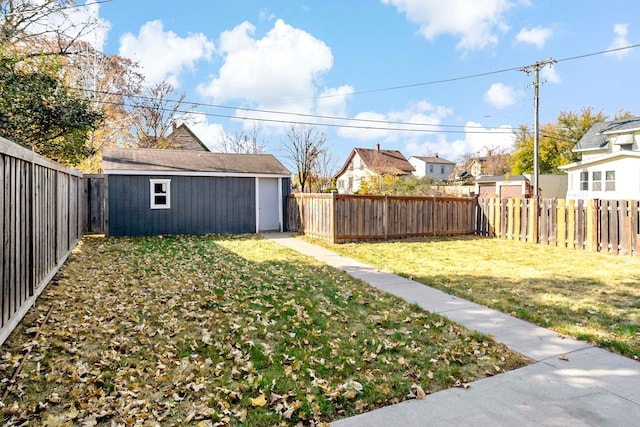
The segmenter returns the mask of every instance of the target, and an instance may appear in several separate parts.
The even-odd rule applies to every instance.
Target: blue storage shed
[[[255,233],[263,231],[284,231],[285,225],[286,199],[290,192],[290,172],[271,154],[246,154],[214,153],[202,151],[115,148],[105,148],[103,154],[103,171],[106,183],[106,234],[114,236],[165,235],[185,234],[198,235],[213,233]]]

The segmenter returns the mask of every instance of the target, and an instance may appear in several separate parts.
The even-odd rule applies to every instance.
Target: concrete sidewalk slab
[[[585,383],[566,381],[566,371],[540,362],[520,369],[474,382],[468,389],[453,388],[428,395],[425,399],[408,401],[331,423],[335,427],[388,426],[392,427],[445,426],[593,426],[637,426],[640,414],[640,408],[637,404],[602,388]]]
[[[264,237],[340,269],[372,286],[416,304],[428,311],[437,313],[472,330],[491,335],[497,341],[538,362],[529,366],[472,383],[469,389],[452,388],[429,395],[424,399],[407,401],[334,422],[335,427],[387,426],[391,427],[436,426],[640,426],[640,363],[579,341],[564,337],[554,332],[477,304],[447,294],[411,280],[372,267],[296,238],[286,233],[267,233]]]

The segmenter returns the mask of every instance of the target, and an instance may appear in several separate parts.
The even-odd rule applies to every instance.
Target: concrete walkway
[[[556,333],[474,303],[455,297],[405,278],[385,272],[283,233],[264,233],[263,237],[326,263],[366,282],[371,286],[398,296],[431,312],[438,313],[469,329],[492,335],[495,340],[536,361],[532,365],[472,383],[468,389],[454,388],[434,393],[421,400],[411,400],[331,423],[335,427],[383,426],[387,427],[440,426],[640,426],[640,362],[629,359],[572,339],[561,337]]]

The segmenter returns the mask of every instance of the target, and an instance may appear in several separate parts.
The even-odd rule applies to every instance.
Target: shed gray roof
[[[121,171],[165,172],[169,173],[182,172],[198,172],[267,175],[277,175],[290,176],[291,172],[285,167],[271,154],[248,154],[216,153],[200,151],[179,150],[142,149],[120,148],[104,148],[103,153],[102,169],[106,172]]]
[[[576,145],[572,151],[577,151],[604,148],[608,142],[606,135],[609,134],[622,133],[629,132],[640,129],[640,117],[633,118],[613,121],[595,123],[585,134]]]

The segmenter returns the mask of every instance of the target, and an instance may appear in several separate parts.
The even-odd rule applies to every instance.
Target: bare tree
[[[100,24],[98,18],[88,18],[80,23],[71,16],[75,9],[88,7],[85,5],[77,4],[75,0],[45,0],[39,1],[17,0],[0,0],[0,45],[9,46],[19,51],[26,57],[45,55],[60,55],[76,53],[76,45],[80,39],[98,28]]]
[[[135,98],[133,107],[131,112],[132,116],[136,141],[136,145],[141,148],[159,148],[163,149],[170,148],[166,137],[173,124],[177,122],[178,116],[182,117],[182,121],[188,121],[188,112],[185,106],[185,94],[180,95],[177,99],[170,99],[173,92],[173,88],[168,82],[164,81],[147,88],[144,95]]]
[[[318,156],[312,171],[312,183],[311,187],[312,191],[321,192],[327,191],[333,185],[333,176],[339,168],[339,159],[331,152],[327,148],[321,150]]]
[[[64,57],[65,67],[65,77],[69,85],[82,94],[84,99],[88,100],[94,109],[103,113],[103,120],[100,126],[89,133],[89,144],[92,154],[80,167],[87,172],[96,172],[100,168],[102,149],[109,146],[131,146],[134,142],[130,130],[133,125],[133,116],[129,113],[127,106],[141,90],[144,77],[138,70],[137,64],[130,60],[116,55],[109,56],[92,48],[88,43],[81,42],[85,49],[82,54]]]
[[[292,125],[286,133],[287,140],[283,147],[284,155],[294,166],[296,170],[296,177],[300,184],[302,193],[309,190],[309,183],[314,171],[317,170],[318,161],[320,157],[325,150],[326,134],[313,126],[309,125],[302,125],[298,126]]]
[[[224,131],[220,131],[218,142],[218,148],[221,152],[230,153],[239,153],[260,154],[264,152],[266,148],[266,143],[262,135],[262,122],[254,122],[252,128],[248,130],[236,130],[232,135],[224,133]]]

